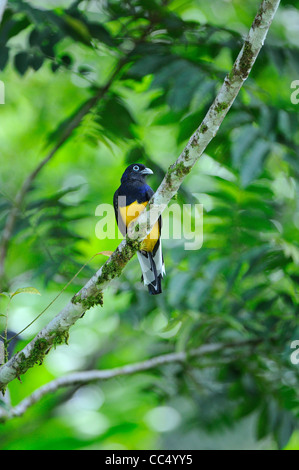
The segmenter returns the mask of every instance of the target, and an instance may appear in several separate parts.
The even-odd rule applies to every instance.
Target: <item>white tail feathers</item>
[[[156,295],[162,293],[161,280],[165,274],[165,267],[163,258],[162,251],[161,241],[159,241],[158,246],[154,254],[150,252],[142,251],[138,251],[137,254],[142,271],[144,284],[148,286],[149,294]]]

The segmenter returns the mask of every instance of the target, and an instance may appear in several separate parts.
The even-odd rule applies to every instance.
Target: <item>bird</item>
[[[133,163],[126,168],[121,178],[121,183],[118,189],[114,192],[113,202],[116,220],[121,233],[125,236],[129,225],[145,208],[154,193],[151,187],[146,183],[145,178],[154,173],[151,169],[140,163]],[[137,252],[138,259],[142,270],[142,278],[144,283],[148,288],[149,295],[156,295],[162,293],[161,281],[165,273],[165,268],[162,250],[161,238],[162,218],[160,216],[151,231],[141,243],[140,249]]]

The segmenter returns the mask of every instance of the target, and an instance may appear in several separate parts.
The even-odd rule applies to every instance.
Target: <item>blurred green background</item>
[[[184,251],[184,240],[162,240],[167,275],[163,282],[163,294],[152,298],[140,282],[140,267],[135,256],[119,279],[114,280],[104,295],[104,306],[91,309],[70,330],[69,344],[52,349],[43,362],[9,385],[13,406],[49,380],[79,370],[110,368],[140,361],[163,353],[184,350],[210,343],[254,340],[256,345],[209,355],[186,364],[172,364],[128,377],[61,390],[29,409],[24,416],[0,425],[0,449],[299,449],[298,365],[291,363],[291,342],[299,339],[298,313],[299,295],[299,219],[298,104],[291,103],[292,82],[299,79],[299,1],[288,1],[281,5],[254,68],[216,136],[182,186],[174,203],[201,203],[204,207],[204,235],[202,249]],[[0,147],[0,227],[2,234],[18,191],[27,177],[58,143],[59,148],[33,181],[21,203],[5,255],[0,290],[12,292],[21,287],[34,286],[42,296],[24,294],[14,297],[9,308],[8,329],[18,333],[39,314],[88,260],[99,251],[115,249],[120,240],[99,240],[95,235],[97,205],[111,203],[124,168],[132,162],[142,162],[155,171],[148,183],[156,190],[169,165],[174,162],[205,115],[226,75],[230,70],[259,6],[259,1],[225,0],[189,0],[75,1],[9,1],[0,29],[0,79],[5,83],[5,105],[1,105]],[[49,322],[107,259],[101,255],[95,257],[59,298],[35,323],[23,332],[15,350],[19,350]],[[75,127],[74,119],[99,92],[102,96]],[[1,313],[5,312],[7,298],[0,298]],[[5,326],[4,317],[0,317],[2,331]]]

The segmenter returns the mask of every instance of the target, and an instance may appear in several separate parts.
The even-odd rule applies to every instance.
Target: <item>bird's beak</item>
[[[153,174],[153,172],[150,168],[146,168],[144,169],[139,173],[143,175],[148,175]]]

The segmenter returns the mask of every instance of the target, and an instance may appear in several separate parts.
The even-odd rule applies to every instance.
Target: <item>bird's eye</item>
[[[136,164],[133,168],[134,171],[139,171],[139,166],[137,165]]]

